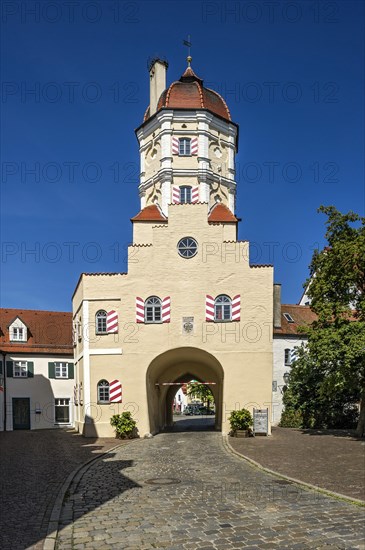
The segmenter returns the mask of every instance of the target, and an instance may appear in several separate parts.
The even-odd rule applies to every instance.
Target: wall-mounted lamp
[[[284,379],[285,384],[288,384],[290,376],[290,373],[286,372],[285,372],[283,376],[283,381]]]

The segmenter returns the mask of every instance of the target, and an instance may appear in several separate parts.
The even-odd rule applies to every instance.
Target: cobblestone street
[[[57,550],[112,549],[138,550],[155,548],[180,549],[231,549],[236,548],[269,549],[282,548],[299,549],[314,548],[322,550],[347,549],[364,549],[364,509],[299,487],[293,484],[260,471],[226,450],[221,434],[210,431],[178,432],[160,434],[152,439],[137,440],[94,463],[76,483],[72,484],[63,507],[57,546]]]
[[[1,462],[0,477],[0,550],[21,550],[32,547],[38,550],[43,547],[43,540],[46,535],[50,516],[57,494],[66,478],[74,469],[101,453],[121,443],[114,438],[92,439],[86,439],[72,430],[53,430],[0,432],[0,458]]]

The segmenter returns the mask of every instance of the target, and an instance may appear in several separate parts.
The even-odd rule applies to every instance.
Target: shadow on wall
[[[1,501],[1,513],[0,548],[15,548],[22,550],[34,545],[45,538],[51,513],[57,494],[68,475],[84,463],[96,457],[104,451],[106,443],[110,448],[122,442],[113,438],[98,439],[94,438],[86,439],[72,429],[0,432],[0,443],[2,467],[0,471]],[[112,461],[116,453],[111,453],[91,466],[88,475],[101,481],[97,499],[92,499],[90,495],[85,496],[85,507],[77,506],[77,513],[79,517],[122,493],[130,488],[138,486],[120,471],[133,465],[131,461]],[[73,520],[63,520],[63,527]],[[71,491],[69,499],[74,498]],[[110,484],[104,480],[113,480]]]

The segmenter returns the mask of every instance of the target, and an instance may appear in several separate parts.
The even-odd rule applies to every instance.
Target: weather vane
[[[187,59],[189,66],[192,59],[191,56],[191,47],[192,45],[191,40],[191,36],[189,33],[187,40],[183,40],[184,47],[185,46],[187,46],[188,50],[188,55]]]

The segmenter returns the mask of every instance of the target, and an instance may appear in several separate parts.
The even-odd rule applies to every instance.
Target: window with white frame
[[[27,362],[25,361],[14,361],[13,366],[13,377],[27,377],[28,375],[28,369]]]
[[[101,380],[98,382],[97,389],[97,395],[98,403],[109,403],[110,399],[109,390],[109,382],[106,380]]]
[[[220,295],[215,299],[214,310],[214,321],[230,321],[232,317],[232,309],[231,300],[228,296],[224,295]]]
[[[26,341],[26,329],[23,327],[18,327],[14,326],[11,328],[11,332],[10,337],[12,341]]]
[[[56,362],[54,363],[55,369],[55,378],[68,378],[68,364],[63,362]]]
[[[180,138],[179,141],[179,156],[190,156],[191,154],[191,139],[187,138]]]
[[[292,361],[291,360],[291,349],[287,348],[284,351],[284,364],[288,366],[291,365]]]
[[[55,423],[65,424],[69,424],[70,422],[70,399],[68,398],[56,398],[55,401]]]
[[[191,193],[192,189],[191,186],[181,186],[180,189],[180,203],[185,204],[190,204],[191,202]]]
[[[106,334],[107,332],[107,312],[103,310],[99,310],[96,314],[96,333],[99,334]]]
[[[161,301],[157,296],[152,296],[146,300],[145,305],[145,323],[158,323],[162,321],[162,308]]]

